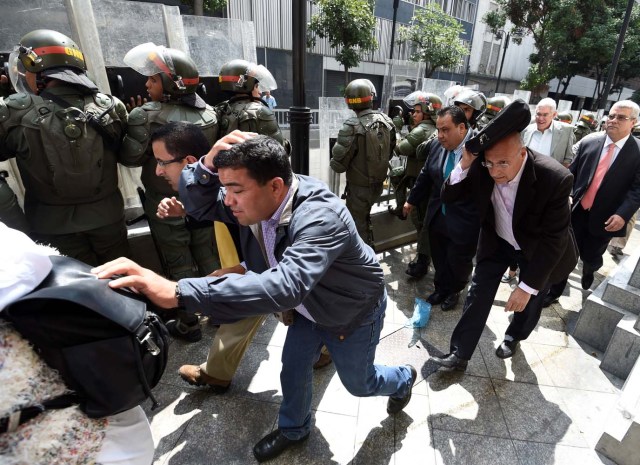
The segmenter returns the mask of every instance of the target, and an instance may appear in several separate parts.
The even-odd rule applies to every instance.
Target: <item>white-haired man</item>
[[[550,156],[554,158],[565,166],[569,165],[573,157],[571,149],[575,141],[575,136],[571,125],[558,121],[553,121],[557,113],[556,102],[550,98],[544,98],[536,105],[535,122],[530,124],[523,132],[523,140],[526,146],[542,154]]]
[[[603,264],[602,256],[611,238],[625,236],[625,225],[640,207],[640,141],[630,134],[637,121],[640,110],[637,104],[629,100],[614,103],[607,117],[606,132],[591,135],[581,140],[574,159],[569,168],[574,176],[572,215],[572,224],[583,265],[581,284],[583,289],[590,289],[594,279],[594,274]],[[563,291],[567,282],[567,278],[552,286],[544,302],[546,307],[556,301]]]

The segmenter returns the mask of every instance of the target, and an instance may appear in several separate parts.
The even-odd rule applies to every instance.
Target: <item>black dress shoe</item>
[[[510,341],[504,340],[501,344],[496,350],[496,356],[502,359],[510,358],[514,355],[518,347],[519,341],[514,340]]]
[[[415,368],[411,365],[407,365],[411,373],[411,380],[408,389],[407,393],[402,397],[398,398],[393,397],[389,397],[387,407],[387,412],[390,414],[395,414],[399,412],[404,409],[409,402],[411,398],[412,394],[412,389],[417,377],[417,372]]]
[[[543,308],[547,308],[548,307],[554,303],[557,303],[559,299],[559,297],[554,296],[550,294],[548,294],[544,297],[543,302]]]
[[[414,261],[410,262],[407,267],[405,271],[406,274],[414,278],[420,278],[428,274],[429,271],[430,261],[429,259],[414,259]]]
[[[461,359],[454,353],[450,353],[443,357],[437,357],[433,356],[429,359],[442,367],[461,371],[465,371],[468,364],[468,360]]]
[[[449,294],[443,301],[441,305],[442,312],[443,311],[448,311],[454,309],[458,303],[460,294],[458,291],[457,293]]]
[[[584,290],[589,290],[594,280],[594,272],[592,271],[587,270],[583,270],[583,272],[581,280],[581,285]]]
[[[437,305],[443,303],[447,297],[447,294],[437,290],[428,296],[426,300],[432,305]]]
[[[288,439],[279,429],[276,429],[263,438],[254,446],[253,451],[255,458],[260,462],[266,461],[275,458],[291,446],[304,442],[309,437],[309,433],[305,436],[297,440]]]

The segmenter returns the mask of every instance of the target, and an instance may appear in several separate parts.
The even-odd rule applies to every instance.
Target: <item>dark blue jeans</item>
[[[320,328],[314,323],[300,315],[296,315],[296,320],[288,329],[282,356],[281,384],[283,393],[283,398],[279,413],[278,426],[287,438],[294,440],[302,438],[309,433],[311,424],[312,379],[312,365],[318,359],[322,345],[326,345],[331,355],[338,374],[343,384],[352,395],[360,397],[380,395],[401,397],[406,394],[412,375],[407,367],[375,365],[374,360],[385,313],[387,300],[385,293],[364,323],[346,337]]]

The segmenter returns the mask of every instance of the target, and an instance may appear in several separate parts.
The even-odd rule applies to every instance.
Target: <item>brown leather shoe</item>
[[[229,388],[231,383],[230,381],[226,382],[215,378],[208,375],[202,371],[200,366],[194,365],[184,365],[179,368],[179,374],[182,379],[191,385],[200,386],[209,386],[215,394],[224,394]]]
[[[313,365],[313,369],[319,369],[329,365],[331,362],[332,364],[332,359],[330,354],[321,353],[319,358],[317,362]]]

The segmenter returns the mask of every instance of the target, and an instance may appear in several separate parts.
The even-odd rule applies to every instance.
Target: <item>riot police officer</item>
[[[594,114],[588,112],[584,112],[580,117],[574,129],[574,134],[576,139],[576,143],[586,136],[592,133],[595,129],[597,125],[597,120]]]
[[[124,201],[118,188],[117,161],[130,167],[137,162],[137,155],[126,156],[119,151],[127,120],[127,113],[123,103],[113,97],[99,93],[96,85],[87,77],[84,55],[73,40],[54,30],[39,29],[26,34],[10,56],[10,78],[17,93],[0,100],[0,161],[15,156],[25,189],[25,212],[32,238],[57,248],[62,254],[96,265],[130,253],[124,219]]]
[[[134,70],[147,77],[146,86],[151,101],[133,109],[129,116],[129,125],[123,149],[132,154],[144,153],[141,178],[145,189],[144,208],[165,275],[171,279],[178,280],[183,278],[206,276],[219,267],[218,257],[212,223],[193,224],[182,218],[159,218],[156,214],[160,202],[166,197],[178,197],[177,193],[164,177],[156,175],[157,164],[149,139],[154,131],[168,122],[179,121],[194,123],[201,128],[209,144],[213,145],[218,137],[217,116],[213,108],[205,103],[196,92],[199,82],[199,73],[193,60],[182,51],[146,42],[131,49],[124,57],[124,62]],[[180,313],[178,320],[168,322],[167,327],[172,335],[193,343],[202,337],[197,316]]]
[[[556,118],[554,118],[558,121],[564,122],[565,123],[571,125],[573,124],[573,117],[571,113],[569,112],[558,112]]]
[[[374,249],[370,217],[370,212],[373,205],[380,197],[387,174],[391,154],[396,142],[395,127],[392,120],[386,115],[373,109],[373,102],[376,97],[376,89],[368,79],[356,79],[348,84],[345,90],[345,100],[349,108],[355,111],[357,116],[348,119],[344,122],[332,151],[330,166],[337,173],[346,172],[347,186],[345,191],[346,205],[353,218],[360,237]]]
[[[508,97],[504,96],[496,96],[488,99],[487,101],[486,110],[484,114],[480,119],[478,123],[478,128],[481,129],[489,123],[505,107],[511,103],[511,101]]]
[[[254,132],[271,137],[281,143],[290,152],[289,142],[284,138],[278,124],[274,113],[260,97],[263,92],[275,90],[277,86],[274,78],[267,68],[241,59],[236,59],[225,63],[221,68],[219,74],[219,83],[222,90],[233,93],[230,99],[216,106],[220,128],[220,138],[236,129],[243,131]]]
[[[463,110],[471,128],[477,129],[477,123],[484,114],[487,106],[487,99],[483,93],[472,89],[467,89],[465,88],[454,97],[453,102],[454,105],[459,107]]]
[[[436,132],[435,122],[437,112],[442,106],[442,101],[436,94],[419,91],[415,91],[403,99],[404,104],[413,110],[411,114],[412,128],[408,135],[397,144],[395,150],[396,154],[407,157],[404,177],[395,188],[396,210],[391,212],[404,219],[402,208],[407,198],[407,189],[411,189],[424,164],[425,159],[417,153],[418,146],[432,137]],[[428,234],[423,224],[428,202],[428,195],[424,200],[411,211],[411,219],[418,233],[418,245],[416,257],[409,264],[405,274],[415,278],[419,278],[427,274],[430,262],[430,256]]]

